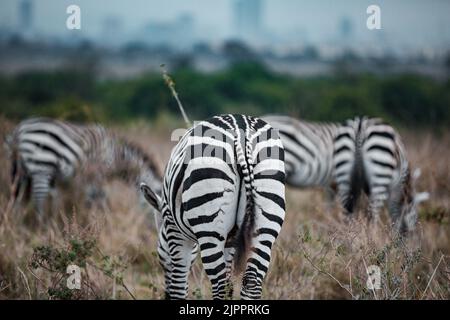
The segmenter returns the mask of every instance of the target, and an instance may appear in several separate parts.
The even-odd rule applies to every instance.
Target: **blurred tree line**
[[[450,124],[450,81],[439,81],[423,76],[409,74],[378,76],[370,74],[356,74],[339,71],[332,75],[303,78],[297,78],[272,72],[260,63],[251,60],[233,64],[230,68],[219,72],[206,74],[195,71],[186,64],[182,64],[171,73],[182,101],[191,119],[203,119],[213,115],[230,112],[257,115],[269,113],[283,113],[311,120],[330,121],[339,121],[358,115],[378,116],[399,125],[411,127],[444,128]],[[9,118],[18,119],[40,115],[80,121],[106,121],[119,122],[142,118],[154,119],[163,114],[181,117],[177,105],[165,84],[160,73],[149,73],[131,80],[96,80],[93,72],[83,68],[69,69],[50,72],[29,72],[11,77],[0,77],[0,114]]]

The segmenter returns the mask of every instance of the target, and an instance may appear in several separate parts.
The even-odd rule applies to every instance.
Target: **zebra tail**
[[[245,155],[242,146],[236,138],[235,143],[235,147],[237,156],[238,168],[239,168],[244,181],[246,197],[246,205],[245,212],[242,224],[238,231],[235,241],[235,247],[236,251],[234,257],[234,269],[236,273],[242,272],[245,267],[246,262],[251,246],[255,222],[254,205],[254,180],[253,169],[252,150],[251,145],[246,136],[245,141]]]
[[[355,133],[355,156],[353,168],[351,178],[351,185],[350,196],[352,197],[353,207],[357,203],[360,197],[363,190],[367,190],[367,186],[366,171],[364,163],[363,154],[363,146],[365,138],[363,124],[364,126],[364,118],[359,118],[358,121],[359,121],[358,126]],[[354,209],[352,207],[352,212]]]

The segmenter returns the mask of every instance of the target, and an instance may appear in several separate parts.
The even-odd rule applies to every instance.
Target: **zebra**
[[[284,151],[282,143],[276,131],[263,120],[248,116],[227,114],[209,119],[196,124],[188,130],[173,149],[165,171],[162,195],[156,192],[144,182],[140,185],[142,192],[150,205],[159,211],[156,225],[159,229],[158,252],[160,261],[165,273],[165,288],[166,298],[175,299],[186,299],[188,290],[188,274],[196,253],[200,252],[201,260],[212,287],[213,299],[222,299],[231,298],[233,289],[231,279],[232,271],[239,273],[245,269],[240,294],[242,299],[257,299],[261,297],[263,280],[268,270],[272,246],[281,229],[285,214],[285,194]]]
[[[405,149],[398,134],[391,126],[383,124],[382,120],[376,118],[358,117],[340,123],[336,122],[314,122],[299,120],[289,116],[273,115],[268,115],[261,118],[278,130],[285,149],[286,159],[286,183],[294,187],[305,188],[320,187],[325,189],[330,204],[336,193],[345,213],[349,216],[353,214],[357,200],[363,191],[370,196],[368,213],[369,219],[377,215],[385,199],[390,198],[389,207],[392,219],[398,223],[400,216],[408,217],[400,226],[402,231],[411,229],[417,216],[416,211],[417,205],[428,198],[428,193],[416,193],[414,186],[416,181],[420,175],[420,169],[412,173],[406,155]],[[383,186],[378,186],[379,175],[385,179]],[[366,184],[371,180],[371,188]],[[409,213],[400,214],[402,210]],[[407,197],[402,201],[401,196]],[[403,201],[403,206],[398,204]]]
[[[278,115],[266,115],[261,118],[277,129],[282,140],[285,151],[286,175],[286,184],[298,188],[319,188],[324,189],[328,200],[331,203],[336,191],[336,187],[333,178],[333,150],[334,140],[339,131],[341,124],[330,122],[315,122],[300,120],[293,117]]]
[[[334,171],[334,179],[336,183],[339,197],[347,214],[352,214],[356,204],[362,192],[368,195],[369,203],[367,212],[369,219],[378,219],[379,213],[386,202],[394,227],[403,234],[413,230],[417,221],[417,205],[429,198],[429,194],[425,192],[417,193],[415,187],[416,181],[420,175],[420,169],[412,170],[401,137],[393,127],[387,124],[381,118],[357,117],[346,121],[339,129],[339,133],[335,136],[333,161]]]
[[[16,200],[24,194],[32,199],[39,218],[41,219],[48,196],[57,181],[72,181],[76,174],[83,171],[90,171],[97,180],[104,176],[117,174],[127,180],[134,177],[138,191],[138,181],[144,180],[156,188],[161,188],[161,177],[155,161],[139,148],[131,143],[120,138],[100,125],[81,125],[49,118],[40,117],[25,120],[18,124],[6,141],[11,153],[12,165],[12,181],[16,185],[14,196]],[[88,192],[94,192],[91,184],[86,187]]]

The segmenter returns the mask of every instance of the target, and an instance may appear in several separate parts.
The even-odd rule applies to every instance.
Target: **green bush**
[[[186,66],[175,69],[171,76],[187,112],[192,119],[203,119],[213,115],[230,112],[258,115],[269,113],[285,113],[312,120],[339,121],[358,115],[380,116],[398,125],[443,128],[450,124],[450,83],[418,75],[393,75],[379,76],[367,74],[337,73],[327,76],[299,78],[274,73],[258,62],[236,62],[230,68],[210,74],[201,73]],[[10,118],[21,119],[31,116],[42,115],[80,121],[107,120],[118,122],[137,118],[154,119],[160,114],[170,114],[180,118],[179,108],[159,73],[148,73],[134,79],[95,81],[90,71],[68,70],[53,72],[30,72],[11,77],[0,78],[0,114]]]

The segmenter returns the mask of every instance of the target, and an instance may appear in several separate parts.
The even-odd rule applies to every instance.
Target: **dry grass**
[[[275,246],[270,270],[265,282],[263,297],[269,299],[450,299],[450,203],[449,190],[450,175],[449,160],[450,133],[440,138],[424,133],[405,135],[412,162],[424,170],[419,189],[431,191],[432,199],[421,208],[419,225],[416,234],[405,242],[395,238],[385,224],[367,226],[365,221],[356,219],[346,224],[336,208],[327,208],[319,191],[287,190],[287,216],[280,236]],[[47,217],[46,227],[36,227],[32,211],[26,208],[13,208],[10,203],[9,163],[3,150],[0,154],[0,165],[5,169],[0,171],[0,299],[88,298],[93,299],[163,299],[163,275],[155,253],[157,240],[152,218],[147,207],[143,208],[138,204],[136,191],[118,181],[108,182],[106,189],[109,200],[108,207],[85,209],[78,191],[80,187],[66,191],[63,203]],[[141,123],[116,129],[151,152],[155,153],[161,163],[165,162],[173,144],[168,142],[169,125],[151,129],[147,124]],[[61,290],[67,276],[59,263],[64,266],[67,261],[86,263],[82,270],[82,290],[73,292]],[[209,283],[198,260],[191,273],[190,286],[190,298],[210,298]],[[369,291],[366,286],[366,267],[373,264],[380,266],[382,273],[382,289]],[[11,129],[11,123],[0,119],[0,140]]]

